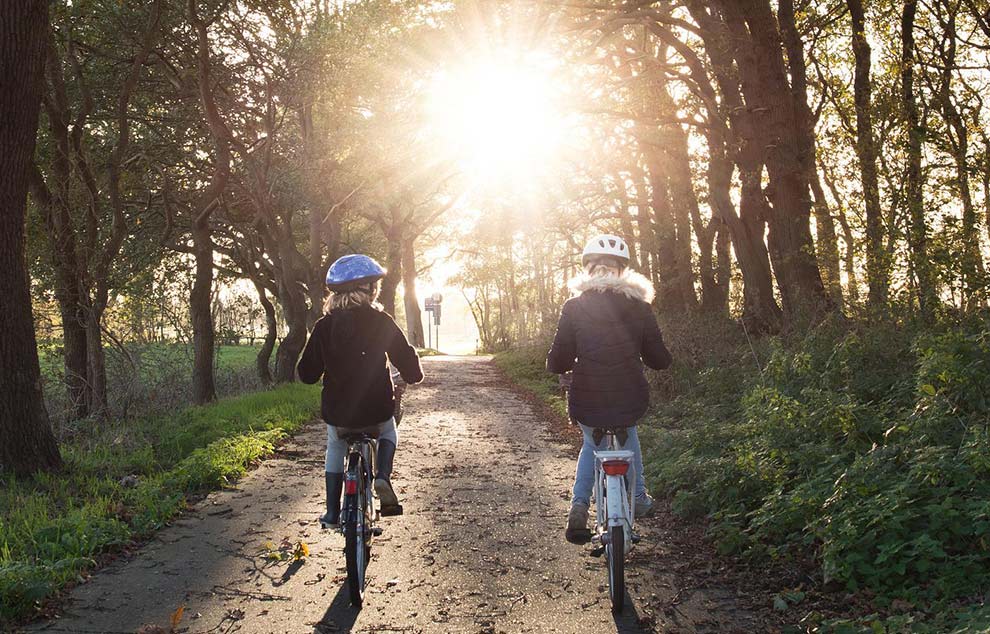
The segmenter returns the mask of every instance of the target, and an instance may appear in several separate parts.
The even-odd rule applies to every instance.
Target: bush
[[[849,591],[866,591],[879,609],[908,605],[920,606],[918,614],[808,620],[812,632],[986,632],[990,611],[955,607],[990,590],[990,330],[986,323],[952,324],[841,323],[829,321],[800,336],[771,337],[751,342],[719,324],[693,323],[664,331],[675,358],[675,370],[657,380],[659,403],[640,429],[650,487],[669,495],[676,513],[709,519],[710,531],[720,550],[760,561],[789,558],[818,562],[820,583],[832,582]],[[517,351],[497,357],[509,374],[539,394],[552,396],[549,381],[533,353]]]

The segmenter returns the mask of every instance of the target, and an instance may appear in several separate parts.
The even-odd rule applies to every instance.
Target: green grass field
[[[248,369],[253,367],[260,346],[240,345],[219,345],[217,349],[217,367],[235,370]],[[59,348],[54,344],[40,344],[39,349],[39,359],[43,370],[54,375],[61,365],[62,360]],[[139,346],[128,346],[136,351],[146,350],[150,348],[173,348],[180,351],[184,351],[190,360],[192,359],[192,347],[187,345],[176,343],[156,343]]]
[[[319,387],[292,384],[224,400],[211,405],[184,409],[174,414],[123,421],[94,422],[78,430],[74,439],[61,445],[66,468],[59,474],[42,474],[24,481],[0,476],[0,623],[30,616],[43,600],[96,564],[98,557],[153,532],[184,508],[188,497],[219,487],[242,475],[253,462],[272,452],[278,441],[318,414]],[[243,351],[237,350],[226,359],[236,364]]]

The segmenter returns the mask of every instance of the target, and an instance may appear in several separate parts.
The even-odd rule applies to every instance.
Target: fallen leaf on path
[[[179,624],[182,619],[184,611],[184,605],[180,605],[171,615],[170,620],[171,629],[173,632],[178,629]]]

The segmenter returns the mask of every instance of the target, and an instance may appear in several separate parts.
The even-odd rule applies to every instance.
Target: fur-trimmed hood
[[[632,299],[636,299],[652,304],[655,292],[653,285],[646,277],[628,268],[621,276],[591,276],[584,274],[573,279],[569,284],[572,294],[576,297],[587,291],[605,292],[609,291],[624,295]]]

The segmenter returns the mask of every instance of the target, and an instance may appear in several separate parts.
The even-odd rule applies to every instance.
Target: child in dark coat
[[[390,481],[397,440],[395,420],[395,391],[389,368],[390,361],[407,384],[422,382],[423,375],[418,356],[394,321],[376,302],[384,269],[372,259],[363,255],[350,255],[337,260],[328,270],[327,283],[332,292],[325,306],[325,315],[316,324],[297,367],[298,375],[303,382],[312,384],[323,378],[321,412],[328,429],[325,465],[327,511],[319,520],[324,527],[336,526],[339,522],[344,458],[348,444],[339,437],[344,434],[369,433],[378,437],[377,471],[374,486],[383,508],[399,505]]]
[[[585,275],[572,282],[573,296],[563,307],[555,338],[547,357],[547,370],[559,374],[573,371],[568,402],[570,418],[580,425],[585,438],[579,455],[565,537],[578,544],[590,538],[587,520],[594,479],[594,451],[606,449],[604,438],[595,439],[594,429],[626,429],[627,438],[622,448],[634,452],[636,515],[641,517],[652,512],[653,500],[646,491],[641,452],[635,425],[649,407],[649,386],[644,373],[644,364],[653,369],[666,369],[672,362],[651,307],[653,288],[649,280],[628,268],[628,246],[617,236],[603,235],[590,240],[583,256]]]

